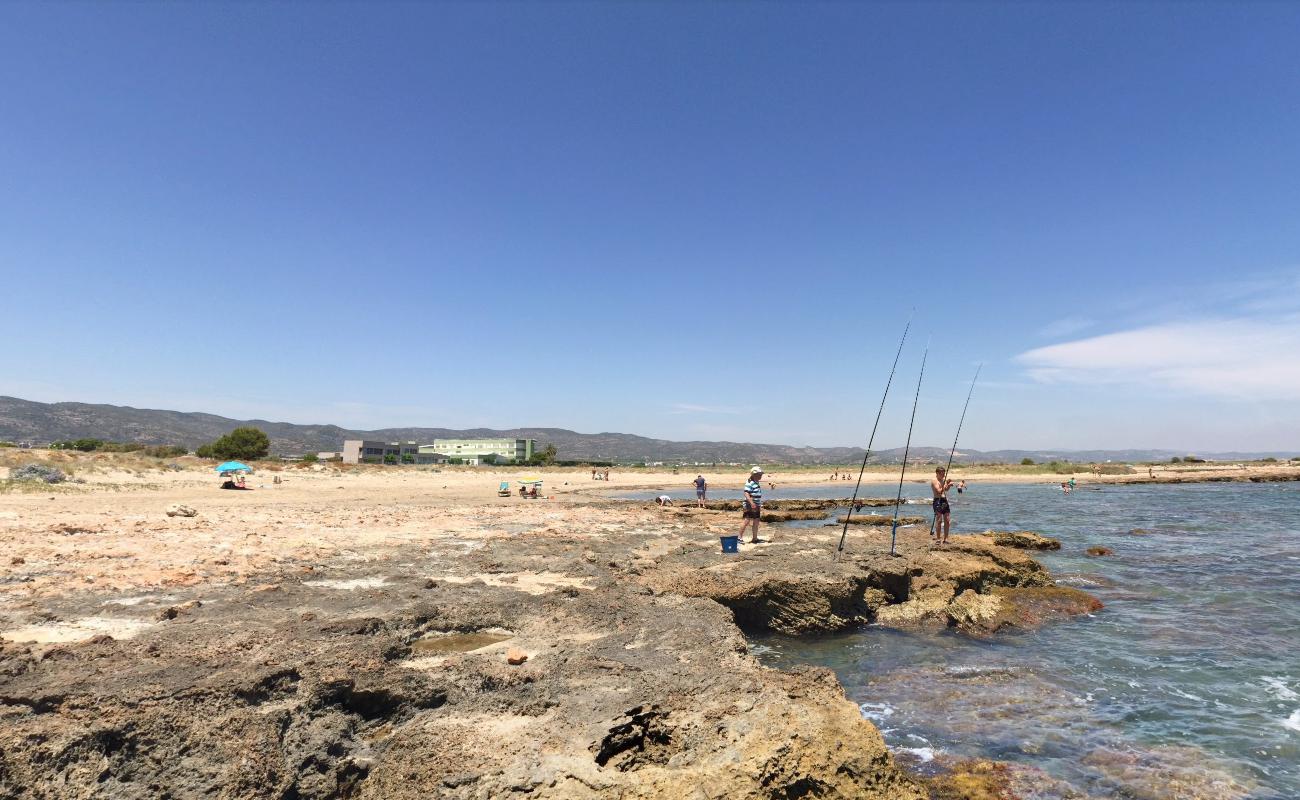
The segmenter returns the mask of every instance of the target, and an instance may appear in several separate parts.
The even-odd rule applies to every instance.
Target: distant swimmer
[[[1074,489],[1076,485],[1076,480],[1074,476],[1071,476],[1068,482],[1070,489]]]
[[[966,481],[962,479],[958,484],[956,488],[958,493],[960,494],[964,493],[966,486]]]
[[[697,501],[697,506],[703,508],[705,504],[707,492],[707,482],[700,473],[693,482],[695,488]]]
[[[946,495],[947,491],[954,486],[953,482],[947,478],[945,467],[938,467],[935,472],[937,476],[931,481],[932,497],[933,495],[932,506],[935,517],[934,523],[935,527],[934,534],[937,544],[947,544],[950,528],[950,505]]]

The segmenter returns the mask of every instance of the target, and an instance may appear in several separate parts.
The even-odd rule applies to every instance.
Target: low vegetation
[[[188,448],[174,445],[147,445],[139,443],[129,443],[109,441],[92,438],[82,438],[74,440],[65,440],[52,443],[49,448],[53,450],[74,450],[82,452],[132,453],[138,452],[151,457],[160,458],[170,458],[188,454]]]
[[[11,470],[9,478],[13,481],[26,481],[41,482],[49,484],[63,483],[69,477],[59,468],[47,465],[32,463]]]
[[[223,460],[235,459],[244,461],[264,458],[269,454],[270,440],[266,433],[255,427],[240,427],[210,443],[199,447],[195,452],[199,457]]]

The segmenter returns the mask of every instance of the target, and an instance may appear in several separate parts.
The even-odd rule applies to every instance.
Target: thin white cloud
[[[1070,316],[1056,320],[1039,330],[1039,334],[1046,338],[1053,339],[1073,335],[1094,326],[1095,320],[1079,316]]]
[[[733,415],[741,413],[740,409],[731,407],[706,405],[687,403],[673,403],[670,407],[670,413],[677,414],[692,414],[696,413],[715,414]]]
[[[1146,385],[1209,396],[1255,400],[1300,400],[1300,315],[1294,314],[1266,319],[1220,319],[1155,325],[1034,349],[1015,357],[1035,380],[1045,383],[1118,384]]]

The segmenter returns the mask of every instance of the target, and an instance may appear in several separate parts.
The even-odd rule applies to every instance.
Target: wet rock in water
[[[1150,535],[1151,531],[1146,529],[1140,528],[1135,528],[1128,531],[1132,535]]]
[[[1024,764],[980,759],[941,759],[944,763],[938,773],[921,778],[930,793],[930,800],[1021,800],[1025,798],[1051,797],[1056,798],[1083,798],[1083,794],[1070,784],[1053,777],[1040,768]]]
[[[837,517],[837,521],[840,525],[845,523],[857,525],[882,526],[891,525],[894,519],[892,515],[866,514],[856,514],[852,516],[845,515]],[[899,516],[898,521],[899,526],[928,524],[929,520],[925,517],[909,516]]]
[[[1114,554],[1112,549],[1102,546],[1093,546],[1086,549],[1086,553],[1090,556],[1105,556]]]
[[[517,648],[512,647],[507,650],[506,657],[507,663],[513,665],[520,665],[527,661],[529,657],[527,653]]]
[[[173,504],[168,506],[165,512],[167,516],[172,517],[180,516],[183,517],[193,517],[197,516],[197,510],[189,506],[182,504]]]
[[[984,630],[992,632],[1008,627],[1031,629],[1066,618],[1095,612],[1105,608],[1101,601],[1086,592],[1072,587],[1053,586],[1049,587],[997,587],[990,592],[1002,601],[992,618],[981,622],[980,627]]]
[[[1217,800],[1241,800],[1254,795],[1259,786],[1248,774],[1239,774],[1236,765],[1220,760],[1203,749],[1188,745],[1159,745],[1146,748],[1129,745],[1121,749],[1109,746],[1102,746],[1085,753],[1079,762],[1098,773],[1106,783],[1120,789],[1117,795],[1136,800],[1164,800],[1168,798],[1203,798]]]
[[[1020,549],[1043,550],[1059,550],[1061,546],[1059,540],[1053,539],[1031,531],[1003,531],[987,530],[980,535],[991,539],[996,545]]]
[[[960,762],[942,774],[925,779],[925,783],[930,792],[931,800],[1017,800],[1018,795],[1013,792],[1010,766],[1006,763],[979,759]]]
[[[806,510],[769,510],[764,508],[761,514],[761,521],[774,523],[799,520],[822,520],[829,518],[829,513],[823,510],[810,509]]]

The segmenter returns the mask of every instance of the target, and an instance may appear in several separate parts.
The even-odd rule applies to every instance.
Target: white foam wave
[[[1300,731],[1300,709],[1296,709],[1287,719],[1282,721],[1283,726],[1292,730]]]
[[[898,748],[900,752],[911,754],[924,764],[934,760],[935,752],[933,748],[929,747],[919,747],[917,748]]]
[[[1176,696],[1191,700],[1198,702],[1205,702],[1204,698],[1181,690],[1175,687],[1169,689],[1170,693]]]
[[[887,704],[881,703],[863,703],[859,705],[860,712],[865,718],[877,723],[882,723],[889,717],[895,713],[895,709]]]
[[[1300,699],[1300,695],[1286,684],[1286,677],[1279,677],[1266,676],[1261,679],[1269,688],[1269,693],[1280,700],[1293,700]]]

